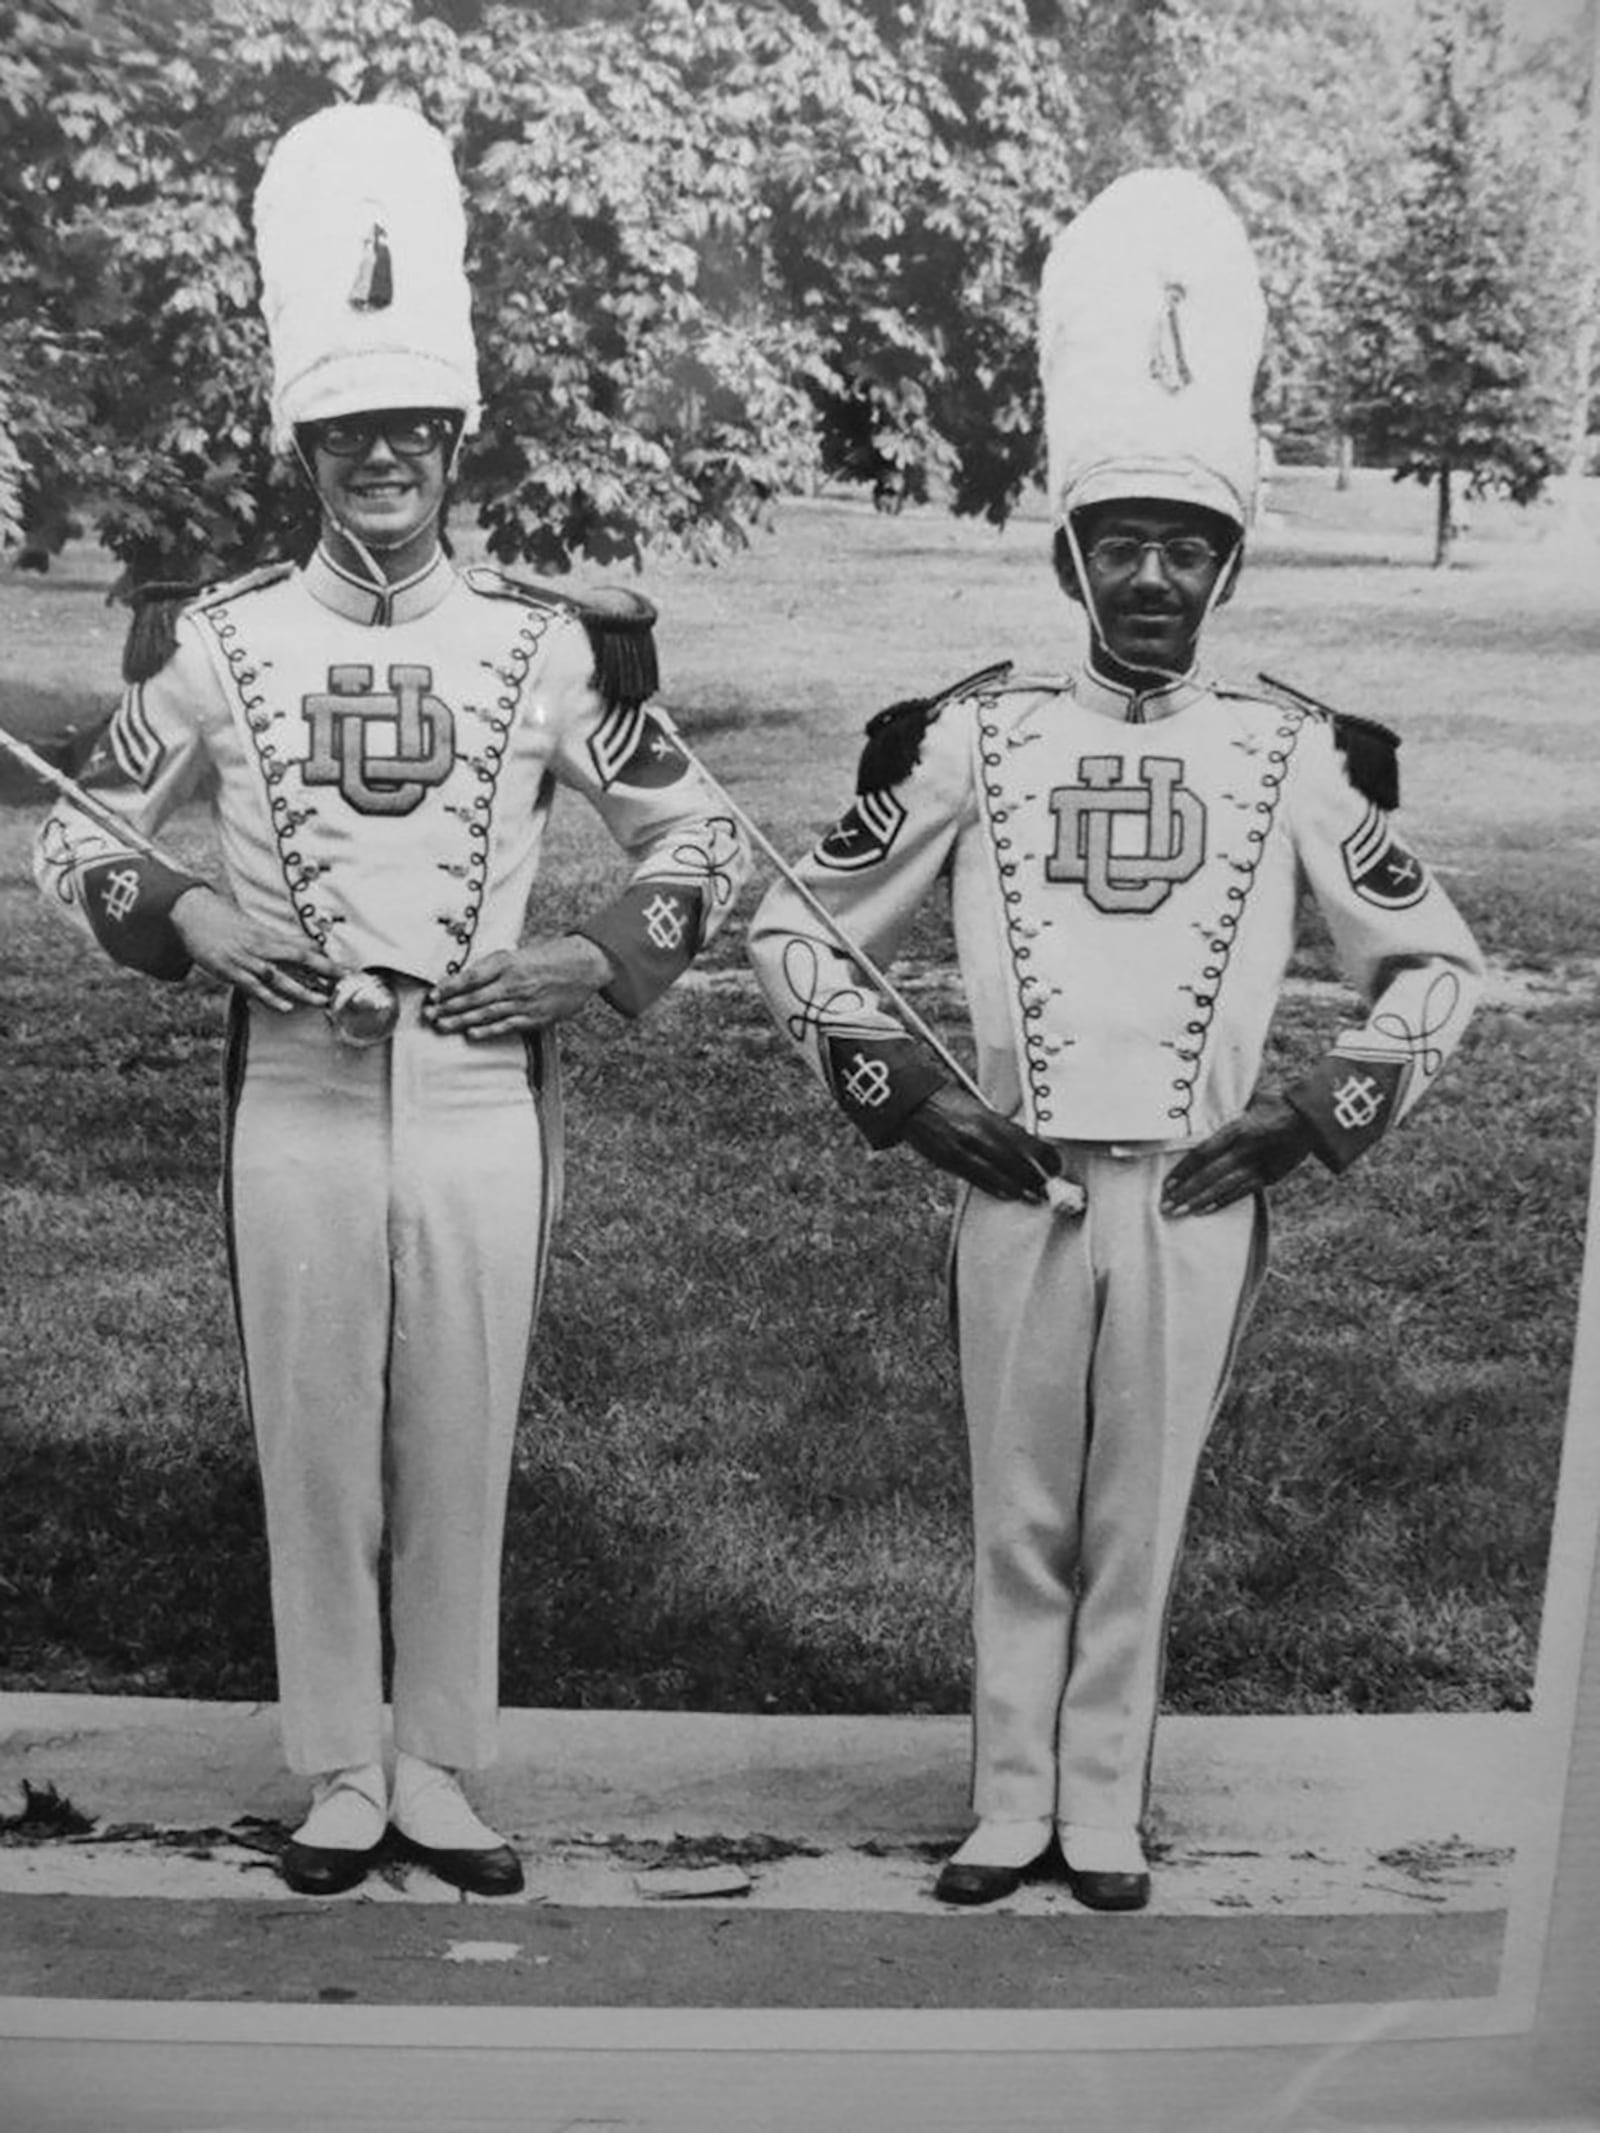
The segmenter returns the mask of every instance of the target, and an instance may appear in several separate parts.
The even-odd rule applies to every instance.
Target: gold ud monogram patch
[[[306,696],[302,710],[310,727],[311,747],[301,773],[306,786],[336,785],[347,803],[363,814],[398,816],[413,812],[429,789],[447,779],[455,763],[453,716],[447,704],[431,693],[432,669],[424,665],[394,665],[388,669],[388,691],[375,691],[371,666],[354,664],[329,667],[327,693]],[[394,736],[392,753],[371,753],[373,730],[380,722]]]
[[[1183,761],[1148,755],[1139,762],[1139,783],[1122,784],[1125,765],[1119,756],[1085,756],[1078,765],[1081,784],[1055,787],[1048,800],[1057,825],[1056,847],[1044,864],[1050,882],[1082,884],[1089,902],[1107,913],[1149,913],[1166,901],[1174,885],[1192,878],[1204,861],[1206,815],[1201,798],[1181,784]],[[1113,837],[1117,818],[1143,818],[1143,849],[1126,848],[1126,840]]]

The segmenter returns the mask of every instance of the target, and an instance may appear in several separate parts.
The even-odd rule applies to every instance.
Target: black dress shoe
[[[279,1859],[282,1877],[293,1891],[309,1895],[326,1896],[341,1893],[360,1884],[377,1858],[380,1846],[364,1850],[306,1845],[292,1838],[285,1843]]]
[[[1068,1865],[1066,1869],[1067,1882],[1073,1896],[1085,1906],[1098,1911],[1130,1911],[1142,1909],[1148,1904],[1151,1892],[1151,1875],[1147,1872],[1077,1870]]]
[[[932,1892],[936,1900],[949,1904],[980,1906],[1000,1900],[1016,1892],[1022,1884],[1024,1870],[1014,1867],[955,1862],[951,1860],[943,1866],[937,1878]]]
[[[1022,1866],[993,1865],[949,1860],[940,1871],[932,1892],[937,1900],[951,1904],[979,1906],[1001,1900],[1015,1893],[1025,1881],[1039,1877],[1051,1858],[1053,1847],[1048,1845],[1035,1859]]]
[[[404,1853],[454,1887],[478,1896],[507,1896],[522,1892],[525,1877],[520,1859],[508,1843],[485,1848],[446,1849],[426,1846],[403,1836],[401,1840]]]

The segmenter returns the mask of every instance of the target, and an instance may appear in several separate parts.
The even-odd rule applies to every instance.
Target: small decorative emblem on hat
[[[1179,310],[1188,292],[1182,283],[1171,281],[1166,286],[1161,310],[1157,319],[1150,361],[1151,376],[1169,393],[1176,393],[1193,383],[1193,374],[1185,350]]]
[[[385,309],[393,302],[393,270],[386,232],[381,222],[373,222],[364,243],[356,280],[349,298],[352,308],[363,311]]]

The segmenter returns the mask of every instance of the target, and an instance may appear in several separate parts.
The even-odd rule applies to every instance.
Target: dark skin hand
[[[949,1085],[933,1092],[907,1116],[903,1132],[904,1141],[927,1160],[999,1200],[1044,1201],[1044,1178],[1059,1173],[1059,1156],[1051,1146],[988,1107],[957,1086]]]
[[[1305,1120],[1280,1096],[1265,1096],[1256,1098],[1243,1113],[1180,1157],[1162,1187],[1162,1213],[1175,1216],[1213,1213],[1239,1199],[1278,1183],[1312,1152],[1315,1144]]]

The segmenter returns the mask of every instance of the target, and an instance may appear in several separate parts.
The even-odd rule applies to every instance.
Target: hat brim
[[[1097,504],[1138,499],[1198,506],[1222,515],[1244,529],[1250,516],[1250,503],[1224,476],[1196,461],[1152,457],[1147,459],[1121,458],[1092,466],[1067,481],[1056,500],[1056,523],[1062,523],[1069,514]]]
[[[302,373],[276,395],[273,411],[274,440],[279,449],[289,449],[295,428],[303,424],[402,408],[437,408],[455,410],[463,415],[463,436],[477,431],[480,409],[474,382],[467,381],[459,364],[433,358],[421,350],[338,353]]]

